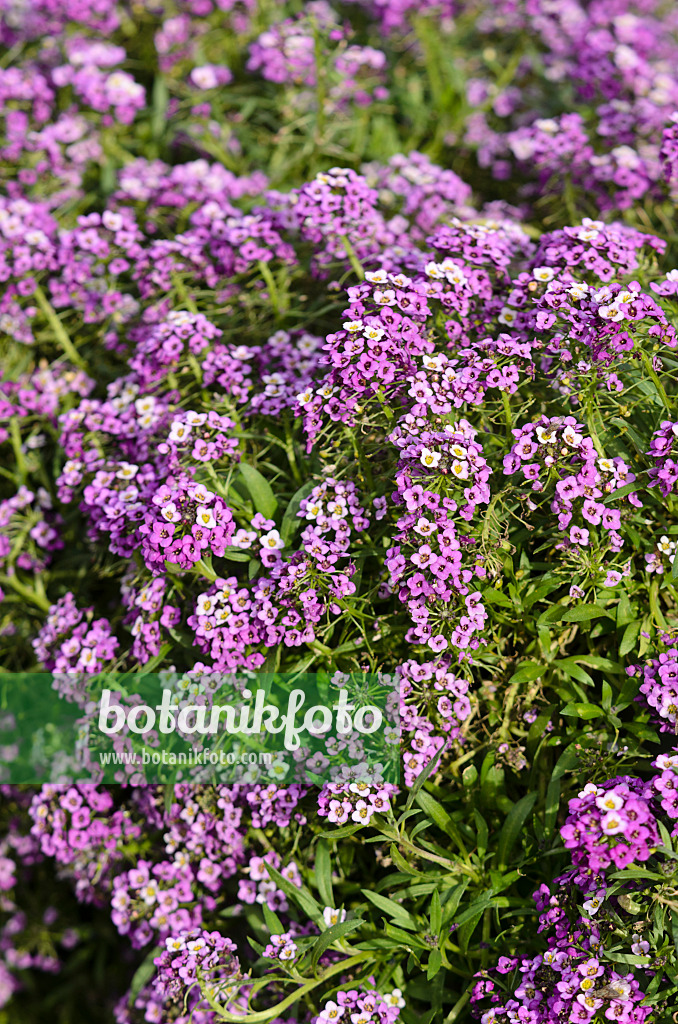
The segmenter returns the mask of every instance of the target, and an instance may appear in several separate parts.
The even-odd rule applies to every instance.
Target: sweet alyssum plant
[[[58,1007],[64,1022],[324,1022],[669,1021],[676,1003],[676,647],[677,315],[673,192],[676,157],[673,15],[647,3],[633,13],[608,0],[589,10],[574,4],[368,4],[115,6],[36,3],[3,11],[1,88],[5,103],[0,214],[2,332],[0,560],[3,669],[54,671],[64,692],[101,671],[176,673],[190,690],[210,671],[381,672],[398,682],[402,728],[402,784],[340,780],[311,788],[277,778],[230,785],[145,786],[122,766],[115,787],[63,783],[2,787],[0,1021],[34,1021]]]

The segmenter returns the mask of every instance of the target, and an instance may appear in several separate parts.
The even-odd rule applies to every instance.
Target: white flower
[[[192,428],[190,424],[187,424],[179,420],[174,420],[171,425],[169,437],[169,441],[175,442],[178,441],[182,441],[186,439]]]
[[[285,547],[278,531],[274,529],[264,535],[260,538],[262,547],[272,550],[279,550]]]
[[[607,458],[599,458],[597,461],[598,467],[604,472],[613,472],[615,467],[614,468],[614,463],[611,459]]]
[[[583,435],[575,431],[573,427],[567,426],[563,432],[562,436],[565,443],[572,447],[578,446],[583,441]]]
[[[305,518],[310,521],[315,519],[323,512],[323,506],[321,502],[308,502],[305,511]]]
[[[533,269],[533,276],[538,281],[547,282],[552,280],[554,276],[554,272],[552,268],[548,267],[538,267]]]
[[[166,950],[170,952],[177,952],[185,949],[185,941],[180,937],[169,937],[165,939]]]
[[[439,354],[433,355],[435,356],[426,355],[422,357],[422,363],[425,369],[435,372],[439,371],[441,368],[443,356]]]
[[[340,910],[336,910],[330,907],[325,907],[323,910],[323,917],[325,924],[329,927],[342,922],[346,919],[346,911],[342,909]]]
[[[115,475],[119,479],[133,479],[136,475],[139,469],[137,465],[128,463],[124,461],[120,463],[119,468]]]
[[[505,325],[510,326],[514,323],[517,318],[517,313],[508,306],[504,306],[498,317],[498,322]]]
[[[414,531],[423,536],[428,536],[437,529],[437,525],[424,517],[420,517],[414,527]]]
[[[189,491],[191,497],[201,505],[207,505],[215,498],[215,494],[201,485],[197,485]]]
[[[345,500],[341,496],[328,502],[326,507],[328,515],[331,517],[340,519],[345,517],[347,513],[347,506]]]
[[[425,272],[428,277],[439,281],[445,277],[445,273],[441,266],[434,262],[428,262],[425,267]]]
[[[353,321],[347,321],[342,324],[344,330],[348,331],[350,333],[356,333],[362,330],[363,326],[362,320],[357,320]]]
[[[387,282],[388,278],[387,272],[383,268],[373,272],[365,272],[365,279],[371,283],[378,284],[384,284]]]
[[[603,305],[598,308],[598,313],[601,318],[617,322],[624,319],[624,314],[613,304],[609,305]]]
[[[320,388],[316,390],[316,394],[324,398],[328,398],[331,397],[335,390],[335,388],[329,384],[325,384]]]
[[[593,794],[598,795],[600,791],[596,785],[592,783],[587,783],[582,791],[578,792],[578,797],[582,799],[587,796]]]
[[[605,898],[606,890],[600,890],[596,895],[591,897],[583,903],[583,909],[588,913],[592,915],[598,912]]]
[[[160,513],[167,522],[175,522],[181,519],[181,516],[174,502],[170,502],[160,510]]]
[[[394,305],[396,301],[395,293],[391,288],[384,291],[376,289],[373,295],[373,300],[379,305]]]
[[[621,816],[615,811],[610,811],[603,816],[600,823],[602,832],[606,835],[615,835],[623,832],[625,828],[625,824]]]
[[[553,444],[556,440],[556,436],[555,431],[551,428],[546,428],[542,426],[538,426],[536,429],[537,437],[540,443],[545,444]]]
[[[192,83],[199,88],[205,90],[215,88],[219,83],[217,75],[213,67],[209,65],[195,67],[191,72],[189,77]]]
[[[633,292],[627,290],[623,290],[615,296],[614,303],[616,305],[625,304],[629,304],[637,299],[637,295]]]
[[[379,341],[384,335],[384,330],[376,327],[371,326],[365,328],[363,332],[364,336],[370,340]]]
[[[205,529],[213,529],[216,525],[216,521],[211,510],[206,506],[203,505],[198,507],[196,511],[196,524]]]
[[[185,417],[185,421],[192,426],[201,426],[206,421],[207,417],[205,413],[198,413],[197,411],[187,410],[184,415]]]
[[[197,615],[208,615],[213,612],[216,604],[215,597],[207,594],[202,594],[198,596],[196,607]]]
[[[445,276],[449,283],[461,286],[467,283],[467,278],[460,267],[450,260],[446,258],[441,265],[441,266],[445,273]]]
[[[584,282],[575,282],[567,290],[569,295],[573,298],[578,300],[584,298],[589,290],[589,285]]]
[[[402,997],[401,989],[397,988],[390,993],[383,996],[384,1001],[389,1005],[401,1009],[405,1007],[405,1001]]]
[[[155,399],[151,395],[137,399],[134,404],[137,414],[142,415],[145,413],[152,412],[155,406]]]
[[[300,405],[305,406],[311,402],[313,398],[313,392],[311,388],[307,388],[305,391],[296,395],[296,400]]]
[[[256,532],[243,529],[239,529],[232,538],[231,543],[232,546],[242,549],[247,549],[251,547],[256,538]]]
[[[450,453],[453,455],[455,459],[464,460],[467,458],[467,451],[465,447],[459,444],[455,444],[450,447]]]
[[[461,460],[454,460],[450,468],[452,473],[456,478],[464,480],[468,478],[469,474],[468,469],[468,463]]]
[[[333,1001],[328,1001],[323,1008],[319,1016],[319,1021],[333,1022],[338,1020],[345,1014],[345,1007],[339,1005]]]
[[[441,459],[441,454],[424,447],[421,452],[420,459],[421,464],[428,468],[433,468],[437,467]]]
[[[600,810],[609,811],[613,811],[618,810],[624,806],[624,801],[622,797],[614,792],[607,792],[596,798],[596,805]]]

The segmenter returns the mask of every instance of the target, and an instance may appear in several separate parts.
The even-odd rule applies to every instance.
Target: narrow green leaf
[[[318,938],[312,949],[311,965],[314,971],[319,959],[329,946],[339,939],[340,939],[361,927],[364,923],[363,919],[357,918],[352,919],[340,922],[326,929]]]
[[[428,981],[431,981],[438,973],[442,965],[442,955],[438,949],[434,949],[431,953],[428,961],[426,977]]]
[[[509,683],[518,683],[530,681],[534,681],[542,675],[546,669],[546,665],[540,665],[533,661],[524,661],[509,680]]]
[[[128,999],[128,1005],[132,1006],[143,989],[155,974],[157,969],[154,963],[154,959],[158,957],[164,950],[162,946],[157,946],[150,951],[137,969],[132,978]]]
[[[334,900],[331,875],[331,863],[328,843],[325,839],[320,839],[316,847],[315,862],[315,867],[316,885],[321,898],[325,905],[334,908]]]
[[[619,658],[623,657],[634,649],[642,624],[642,620],[636,620],[631,622],[626,626],[619,648]]]
[[[431,934],[437,936],[440,934],[442,923],[442,909],[438,890],[436,889],[433,893],[431,901],[430,920],[430,926]]]
[[[533,808],[537,797],[537,793],[528,793],[515,803],[505,820],[500,833],[497,850],[498,863],[500,870],[506,867],[508,861],[507,859],[515,843],[523,828],[524,824]]]
[[[282,539],[286,545],[290,542],[297,528],[304,521],[296,514],[299,512],[301,501],[308,496],[317,484],[315,480],[311,480],[302,485],[293,495],[288,504],[285,510],[280,530],[280,534]]]
[[[561,714],[570,717],[577,717],[586,720],[592,719],[604,715],[603,710],[594,704],[579,702],[575,702],[567,705],[561,709]]]
[[[270,485],[263,475],[256,469],[247,463],[241,462],[238,466],[256,510],[268,519],[272,518],[277,508],[277,501]]]
[[[399,926],[409,930],[420,931],[420,924],[404,907],[392,900],[366,889],[361,889],[362,894],[379,909],[381,910]]]
[[[602,617],[612,617],[611,613],[597,605],[592,604],[590,605],[583,605],[572,607],[565,612],[562,617],[563,621],[575,623],[589,621],[595,618]]]

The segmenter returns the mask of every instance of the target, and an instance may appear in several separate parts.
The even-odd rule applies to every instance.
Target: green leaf
[[[487,849],[489,830],[484,818],[478,809],[474,807],[474,817],[477,833],[477,851],[479,858],[483,857]]]
[[[477,900],[457,917],[456,922],[459,926],[455,934],[460,949],[463,954],[467,951],[470,939],[485,911],[491,905],[492,899],[490,894],[486,893]]]
[[[361,927],[365,923],[363,919],[359,918],[353,918],[336,924],[326,929],[318,938],[312,949],[311,965],[314,971],[319,959],[328,947],[333,943]]]
[[[619,648],[619,658],[623,657],[631,651],[635,646],[642,624],[642,620],[636,620],[631,622],[626,626]]]
[[[323,921],[321,908],[308,889],[304,887],[298,888],[281,874],[271,865],[267,863],[266,867],[270,877],[292,902],[302,910],[313,920],[318,924]]]
[[[552,663],[559,667],[570,677],[585,685],[593,685],[595,680],[579,665],[576,657],[571,658],[557,659]]]
[[[149,952],[135,972],[132,979],[128,999],[128,1005],[132,1006],[143,989],[156,972],[156,967],[153,960],[158,957],[164,951],[162,946],[157,946]]]
[[[431,934],[437,936],[440,934],[442,923],[442,910],[439,893],[436,888],[433,893],[431,901],[430,920],[430,926]]]
[[[509,683],[518,683],[536,680],[543,674],[546,669],[546,665],[541,665],[533,661],[524,661],[509,680]]]
[[[425,790],[421,790],[416,797],[416,801],[423,810],[426,815],[453,840],[465,856],[466,852],[461,833],[448,813],[434,797]]]
[[[315,858],[315,867],[316,885],[321,898],[325,905],[334,909],[332,884],[331,875],[331,862],[328,844],[326,840],[320,839],[317,844]]]
[[[462,897],[470,883],[470,879],[466,877],[459,883],[446,891],[443,895],[443,919],[446,923],[455,914]]]
[[[513,608],[514,606],[512,601],[500,590],[489,588],[483,592],[483,600],[489,601],[489,603],[496,604],[503,607]]]
[[[621,487],[607,495],[603,499],[603,503],[608,504],[633,492],[643,488],[642,486],[637,480]]]
[[[342,839],[353,835],[364,826],[360,824],[355,824],[353,825],[345,825],[333,830],[327,830],[319,833],[319,837],[329,839]]]
[[[403,907],[399,904],[392,900],[366,889],[361,889],[362,894],[377,907],[381,910],[399,926],[417,932],[421,930],[419,922]]]
[[[266,903],[262,903],[262,909],[265,922],[268,929],[271,934],[281,934],[285,932],[285,929],[277,915],[268,907]]]
[[[576,623],[579,622],[589,621],[595,618],[602,617],[612,617],[611,613],[597,605],[593,604],[589,605],[584,605],[576,606],[567,610],[562,617],[563,621]]]
[[[577,717],[586,720],[592,719],[604,715],[604,711],[596,705],[588,703],[582,703],[577,702],[570,703],[561,709],[560,714],[571,717]]]
[[[238,466],[256,510],[268,519],[272,518],[277,508],[277,501],[270,485],[263,475],[256,469],[247,463],[241,462]]]
[[[311,480],[302,485],[293,495],[288,504],[284,513],[280,531],[281,538],[287,546],[292,538],[298,526],[300,526],[302,521],[297,514],[299,512],[301,501],[308,496],[317,484],[315,480]]]
[[[526,821],[534,806],[538,793],[528,793],[516,802],[504,821],[499,838],[497,850],[498,858],[498,863],[500,870],[506,867],[511,850],[521,832]]]
[[[239,562],[249,562],[252,556],[250,552],[233,546],[225,547],[221,556],[228,561]]]
[[[438,949],[434,949],[431,953],[428,961],[426,977],[428,981],[431,981],[439,971],[442,966],[442,955]]]

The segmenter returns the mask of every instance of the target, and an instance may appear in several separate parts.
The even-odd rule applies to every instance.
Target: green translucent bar
[[[141,784],[189,782],[288,785],[294,783],[321,785],[330,782],[398,783],[400,726],[398,687],[392,677],[373,674],[289,674],[248,672],[194,676],[165,672],[157,674],[0,674],[0,781],[15,784],[82,781]]]

